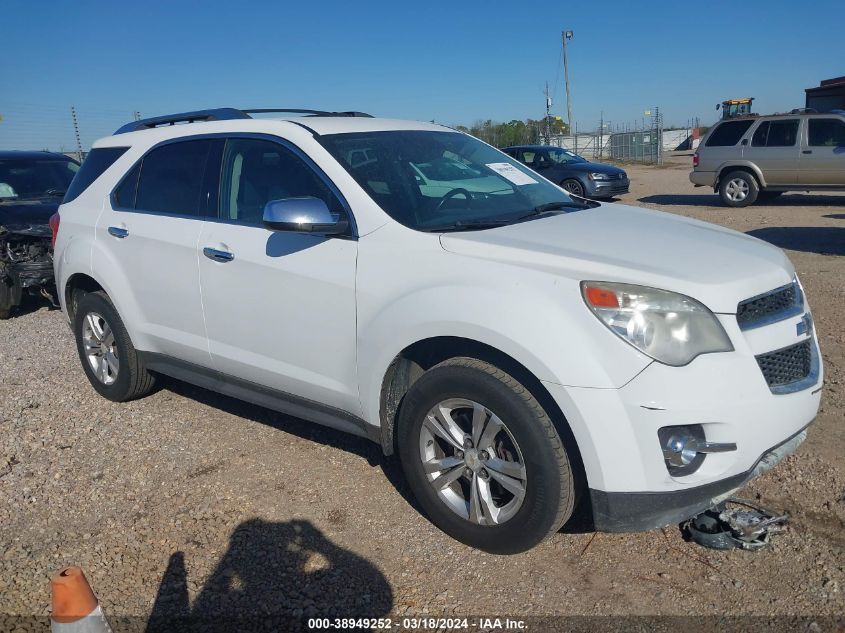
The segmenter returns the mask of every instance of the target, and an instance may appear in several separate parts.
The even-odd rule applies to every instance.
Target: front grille
[[[741,329],[749,329],[763,324],[788,318],[803,311],[803,299],[800,287],[796,281],[790,284],[760,296],[751,298],[739,303],[737,307],[737,320]]]
[[[769,387],[773,389],[801,381],[809,376],[812,370],[812,342],[810,338],[795,345],[761,355],[756,356],[756,360]]]

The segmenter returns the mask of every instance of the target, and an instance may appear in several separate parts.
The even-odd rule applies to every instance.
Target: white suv
[[[64,311],[72,326],[84,370],[95,390],[119,402],[147,394],[160,373],[374,440],[388,455],[398,451],[408,482],[429,518],[450,535],[477,548],[505,554],[525,550],[559,529],[579,507],[599,531],[632,531],[667,525],[703,511],[796,448],[819,407],[822,373],[819,351],[801,285],[783,251],[746,235],[683,217],[619,205],[575,202],[562,189],[476,138],[442,126],[341,113],[313,113],[276,119],[252,118],[248,111],[220,109],[134,122],[95,144],[54,224],[56,279]]]

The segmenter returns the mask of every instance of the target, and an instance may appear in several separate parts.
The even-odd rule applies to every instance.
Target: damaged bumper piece
[[[0,318],[7,318],[13,308],[19,305],[26,293],[39,294],[46,297],[54,304],[54,283],[53,260],[50,244],[51,232],[48,226],[32,225],[34,226],[0,226]]]
[[[768,471],[787,456],[795,451],[806,438],[806,428],[784,442],[766,452],[750,470],[719,481],[686,489],[667,492],[618,493],[590,490],[594,524],[597,531],[619,532],[645,531],[651,529],[679,523],[704,511],[718,506],[732,496],[735,491],[748,481]]]

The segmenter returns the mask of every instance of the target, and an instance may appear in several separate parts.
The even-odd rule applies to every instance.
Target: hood
[[[623,205],[607,204],[596,208],[558,215],[482,231],[442,234],[441,245],[448,252],[551,272],[576,280],[616,281],[649,286],[681,293],[698,299],[716,313],[734,313],[740,301],[790,283],[795,270],[782,250],[760,240],[735,231],[676,215]]]
[[[0,226],[27,225],[48,225],[49,219],[58,209],[61,200],[56,198],[50,199],[0,202]]]

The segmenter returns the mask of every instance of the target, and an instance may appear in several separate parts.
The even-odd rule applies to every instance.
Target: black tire
[[[471,358],[455,358],[443,362],[430,369],[414,383],[404,398],[399,411],[398,428],[398,449],[405,475],[422,509],[436,526],[454,538],[472,547],[495,554],[513,554],[528,550],[562,527],[572,514],[576,497],[570,461],[553,422],[530,392],[514,378],[491,364]],[[519,448],[525,472],[525,493],[521,504],[510,519],[495,525],[480,525],[456,513],[442,500],[425,474],[421,452],[421,436],[424,418],[435,405],[449,398],[467,399],[483,405],[502,420]]]
[[[719,188],[719,193],[722,201],[725,205],[737,208],[746,207],[752,204],[756,201],[759,194],[759,186],[755,177],[747,171],[735,171],[727,174],[720,179]]]
[[[586,197],[583,184],[576,179],[565,179],[559,184],[563,189],[572,194],[583,198]]]
[[[5,320],[9,318],[14,308],[20,304],[22,296],[22,289],[18,286],[14,284],[9,280],[0,278],[0,320]]]
[[[774,200],[781,196],[785,192],[781,191],[767,191],[763,190],[758,193],[757,202],[760,203],[765,202],[769,202]]]
[[[91,384],[100,395],[115,402],[123,402],[142,397],[153,390],[156,378],[148,372],[133,345],[120,316],[105,292],[98,291],[86,294],[79,300],[75,310],[73,328],[78,352],[83,369]],[[89,314],[98,314],[107,323],[113,333],[115,354],[120,363],[113,383],[107,385],[96,376],[86,355],[83,339],[83,324]]]

